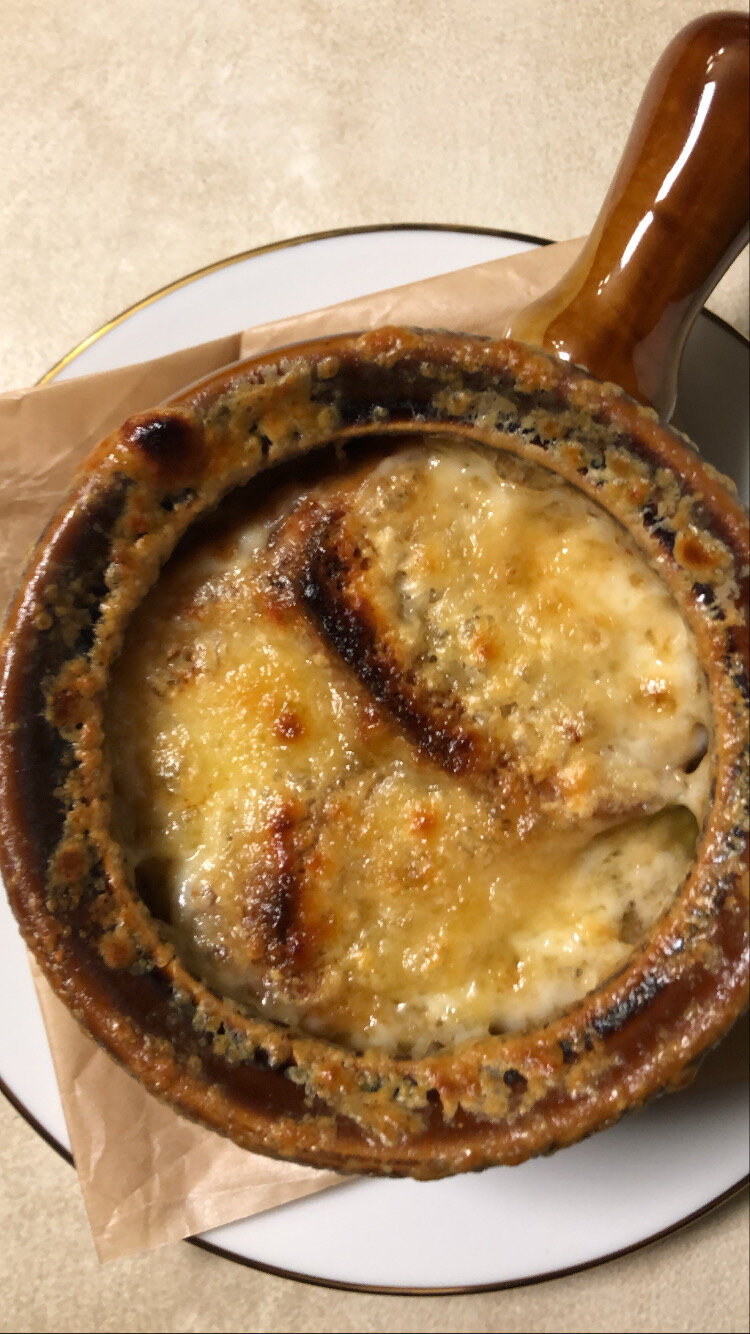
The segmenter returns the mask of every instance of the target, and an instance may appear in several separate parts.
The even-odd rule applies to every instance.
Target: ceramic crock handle
[[[595,225],[578,259],[555,288],[514,317],[506,333],[584,366],[602,379],[614,381],[668,419],[674,407],[679,362],[687,333],[703,301],[748,239],[748,30],[748,15],[727,12],[699,18],[683,29],[665,51],[649,80],[619,166]]]

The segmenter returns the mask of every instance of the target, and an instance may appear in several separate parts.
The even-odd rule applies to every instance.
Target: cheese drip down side
[[[691,634],[666,587],[613,519],[549,472],[461,441],[432,436],[343,464],[298,489],[281,486],[179,550],[135,615],[113,672],[104,721],[113,787],[113,827],[136,885],[194,973],[253,1012],[344,1044],[418,1056],[447,1044],[547,1022],[616,972],[673,901],[690,868],[709,797],[712,758],[709,698]]]

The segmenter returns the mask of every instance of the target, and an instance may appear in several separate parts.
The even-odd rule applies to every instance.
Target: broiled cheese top
[[[418,1055],[444,1044],[545,1022],[613,974],[672,901],[689,868],[708,799],[711,762],[709,700],[691,634],[667,589],[612,518],[553,474],[470,444],[433,436],[339,466],[297,490],[279,486],[260,506],[240,508],[178,552],[134,618],[113,676],[106,717],[117,834],[140,892],[165,923],[186,963],[212,986],[255,1011],[347,1044]]]

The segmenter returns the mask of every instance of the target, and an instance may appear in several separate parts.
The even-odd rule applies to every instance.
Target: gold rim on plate
[[[69,364],[91,345],[135,313],[177,290],[213,273],[258,256],[312,242],[358,234],[391,231],[431,231],[485,235],[524,242],[539,246],[551,244],[551,240],[529,234],[501,229],[439,223],[395,223],[391,224],[371,224],[312,232],[248,249],[201,267],[163,286],[129,306],[96,329],[77,344],[39,378],[37,385],[49,383]]]

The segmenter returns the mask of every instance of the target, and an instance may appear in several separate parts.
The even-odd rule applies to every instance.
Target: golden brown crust
[[[727,484],[680,438],[614,388],[514,343],[396,329],[314,343],[253,360],[203,382],[163,409],[133,418],[104,442],[35,553],[7,621],[0,692],[0,825],[3,876],[22,931],[56,990],[93,1035],[152,1090],[186,1113],[257,1151],[346,1170],[433,1176],[522,1159],[574,1141],[668,1086],[679,1085],[698,1056],[720,1037],[744,1005],[747,987],[747,644],[747,523]],[[528,1034],[484,1039],[417,1060],[350,1051],[261,1020],[211,992],[188,971],[129,881],[110,826],[110,783],[103,755],[102,704],[112,660],[120,649],[126,623],[183,533],[228,491],[332,441],[427,429],[459,434],[541,464],[589,495],[622,523],[667,584],[694,632],[710,688],[716,731],[715,791],[692,873],[673,908],[624,970],[555,1022]],[[362,619],[345,625],[346,598],[333,597],[325,540],[308,559],[307,599],[315,616],[327,616],[359,671],[381,672],[380,700],[444,762],[463,772],[499,762],[462,729],[450,700],[428,719],[363,638]],[[279,923],[292,913],[291,811],[278,814],[276,874]],[[294,733],[291,716],[278,725]]]

